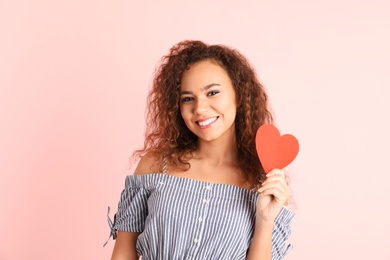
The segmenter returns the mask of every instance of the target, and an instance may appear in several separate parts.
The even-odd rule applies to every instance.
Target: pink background
[[[223,43],[239,49],[251,60],[268,91],[281,133],[293,133],[300,140],[301,150],[295,162],[288,167],[292,182],[296,212],[291,241],[296,248],[285,259],[390,259],[390,214],[388,209],[390,176],[389,167],[390,57],[390,5],[387,0],[355,1],[350,0],[310,1],[209,1],[96,1],[2,0],[0,4],[0,254],[0,260],[49,259],[109,259],[114,243],[102,247],[109,233],[105,215],[109,204],[115,212],[126,174],[133,172],[128,159],[133,150],[140,147],[143,138],[145,99],[156,64],[174,43],[184,39],[200,39],[210,43]]]

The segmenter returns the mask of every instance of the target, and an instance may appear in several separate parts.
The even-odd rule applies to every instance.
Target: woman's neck
[[[193,152],[194,158],[198,159],[207,160],[211,164],[216,166],[221,165],[228,164],[232,164],[237,165],[237,146],[235,138],[231,138],[227,140],[218,140],[207,142],[208,141],[199,140],[195,152]]]

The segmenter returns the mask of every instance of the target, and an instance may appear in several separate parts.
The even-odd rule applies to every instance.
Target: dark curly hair
[[[256,184],[263,181],[265,174],[257,155],[255,145],[255,137],[257,129],[263,124],[272,123],[273,119],[268,106],[268,98],[263,86],[259,82],[253,68],[243,55],[235,49],[222,45],[208,45],[200,41],[185,40],[171,47],[169,54],[163,57],[160,65],[156,71],[152,88],[148,96],[148,101],[144,147],[134,152],[133,156],[139,158],[147,153],[151,153],[158,158],[166,158],[168,165],[175,166],[185,169],[191,167],[184,156],[196,150],[197,137],[186,126],[181,116],[179,104],[180,100],[180,85],[183,73],[190,65],[203,60],[210,60],[224,68],[231,79],[235,92],[237,104],[237,112],[235,120],[235,129],[238,154],[237,160],[249,183]]]

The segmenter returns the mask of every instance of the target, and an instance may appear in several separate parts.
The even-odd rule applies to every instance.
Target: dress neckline
[[[153,173],[148,173],[140,175],[130,175],[133,176],[140,176],[161,177],[165,177],[172,180],[190,182],[202,185],[202,184],[207,186],[208,185],[224,188],[231,189],[235,189],[239,191],[248,192],[253,193],[259,195],[256,191],[256,189],[255,188],[249,189],[244,188],[236,185],[220,183],[217,183],[205,181],[194,179],[187,177],[180,177],[164,172],[157,172]]]

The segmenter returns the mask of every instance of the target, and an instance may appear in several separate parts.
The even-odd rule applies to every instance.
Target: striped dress
[[[126,177],[125,188],[122,192],[113,224],[110,219],[111,233],[115,240],[117,230],[132,232],[140,232],[136,246],[137,253],[145,260],[160,260],[172,259],[176,260],[203,259],[231,259],[235,260],[245,259],[253,236],[255,220],[256,202],[259,196],[257,192],[231,185],[210,183],[186,178],[181,178],[163,173],[155,173],[143,175],[131,175]],[[287,209],[283,207],[276,219],[272,236],[272,259],[282,259],[290,249],[291,245],[286,245],[286,241],[291,233],[290,224],[294,214]]]

